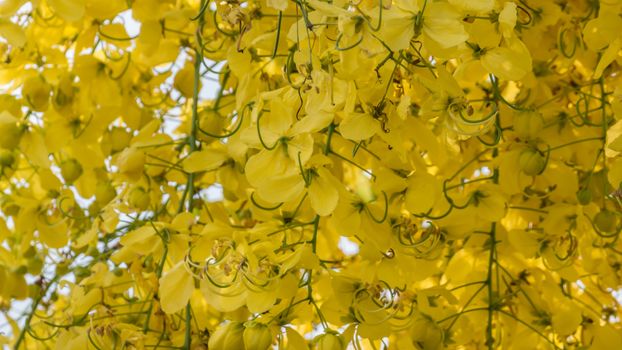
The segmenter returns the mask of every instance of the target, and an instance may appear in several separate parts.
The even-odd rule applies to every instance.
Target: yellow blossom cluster
[[[0,346],[21,350],[184,349],[188,350],[503,349],[622,349],[622,155],[622,0],[2,0],[0,10]]]

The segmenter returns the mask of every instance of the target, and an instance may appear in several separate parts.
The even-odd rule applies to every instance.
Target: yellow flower
[[[209,339],[209,349],[217,350],[240,349],[244,349],[243,335],[245,328],[241,322],[236,322],[232,321],[218,327],[215,332],[213,332]]]
[[[243,338],[244,346],[245,350],[267,350],[271,345],[273,341],[273,337],[270,329],[267,325],[252,321],[246,325],[243,334]]]

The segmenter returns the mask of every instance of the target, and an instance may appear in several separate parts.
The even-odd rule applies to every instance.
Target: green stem
[[[579,143],[597,140],[604,140],[604,138],[603,136],[599,136],[597,137],[592,137],[576,140],[560,145],[553,147],[552,147],[548,150],[551,151]]]
[[[495,247],[496,235],[496,223],[492,223],[490,234],[490,242],[491,246],[489,256],[487,277],[486,282],[488,294],[488,315],[486,331],[486,343],[489,349],[494,349],[493,326],[493,321],[494,309],[493,300],[494,296],[492,275],[493,269],[494,256],[496,251]]]
[[[527,207],[519,206],[508,206],[508,209],[522,210],[538,212],[539,213],[548,214],[548,211],[541,209]]]
[[[318,228],[320,219],[320,215],[316,215],[313,221],[313,233],[311,241],[312,247],[312,251],[315,255],[316,252],[317,246],[317,240]]]
[[[493,267],[496,260],[496,235],[497,223],[493,222],[491,225],[490,236],[490,250],[489,254],[487,275],[486,282],[488,298],[488,312],[486,332],[486,344],[489,350],[494,349],[494,344],[495,340],[493,336],[493,318],[496,307],[496,300],[493,304],[493,299],[495,298],[493,286]],[[499,168],[493,170],[493,183],[498,184]],[[493,149],[492,157],[496,158],[498,154],[498,149]],[[497,115],[496,123],[499,124],[499,118]]]
[[[199,90],[201,75],[201,65],[203,61],[201,33],[200,32],[203,27],[204,17],[201,10],[198,17],[196,37],[197,43],[195,50],[194,75],[192,110],[191,133],[188,138],[189,150],[189,155],[198,149],[196,143],[197,139]],[[189,350],[191,347],[191,315],[192,311],[190,301],[186,305],[185,328],[185,337],[183,349]],[[186,188],[185,190],[188,194],[187,210],[192,213],[193,207],[194,185],[194,175],[192,172],[188,177]],[[201,0],[200,8],[204,9],[206,5],[206,0]],[[179,208],[183,209],[183,200]]]
[[[57,276],[49,282],[38,298],[33,301],[32,307],[19,334],[17,339],[14,345],[14,350],[18,350],[21,344],[25,340],[25,335],[35,314],[37,308],[42,299],[46,295],[48,290],[55,281],[59,278]]]
[[[482,284],[476,291],[476,292],[472,294],[456,317],[455,317],[447,328],[448,332],[450,330],[458,320],[460,315],[464,312],[477,296],[486,286],[486,284]],[[477,282],[480,283],[482,282]]]
[[[601,140],[602,142],[600,152],[602,157],[603,167],[603,173],[607,174],[607,159],[605,150],[607,130],[608,126],[606,111],[606,95],[603,78],[601,77],[599,81],[601,96],[602,122],[601,120],[602,132]],[[608,181],[603,181],[603,196],[602,203],[604,209],[607,193],[607,187]],[[619,184],[615,184],[616,187]]]
[[[469,310],[464,310],[455,314],[448,316],[436,322],[438,324],[442,323],[448,320],[459,317],[464,314],[481,311],[486,311],[489,309],[486,307],[477,307],[479,308],[467,309]]]
[[[515,320],[531,330],[551,344],[554,348],[555,349],[562,349],[556,345],[555,342],[550,339],[527,322],[524,321],[512,314],[503,310],[499,310],[499,312]]]

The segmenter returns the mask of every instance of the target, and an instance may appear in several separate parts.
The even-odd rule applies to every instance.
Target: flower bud
[[[136,148],[131,147],[123,150],[118,156],[117,161],[117,165],[120,173],[126,176],[136,182],[142,175],[145,161],[145,155],[143,151]]]
[[[70,185],[82,175],[83,169],[81,165],[77,160],[72,158],[67,160],[63,161],[60,165],[61,174],[66,183]]]
[[[97,183],[96,187],[95,192],[96,201],[102,204],[106,204],[110,202],[116,196],[116,192],[114,186],[110,182],[106,181],[102,181]]]
[[[0,166],[5,167],[11,167],[15,161],[15,157],[12,151],[11,151],[7,149],[1,148],[0,151]]]
[[[27,259],[31,259],[32,258],[36,255],[37,251],[35,247],[31,245],[22,253],[22,257]]]
[[[538,151],[530,148],[523,151],[520,155],[519,160],[519,164],[521,171],[525,174],[529,176],[535,176],[541,173],[544,169],[546,165],[546,160],[542,154]]]
[[[59,113],[63,115],[67,115],[71,113],[71,108],[76,92],[71,74],[67,73],[60,73],[62,74],[58,81],[57,85],[53,92],[52,103],[55,108]]]
[[[130,191],[128,200],[130,205],[134,208],[141,210],[145,210],[149,207],[150,203],[150,197],[148,192],[142,187],[135,187]]]
[[[20,209],[20,206],[15,203],[10,197],[3,197],[0,201],[0,207],[3,213],[8,216],[15,216],[19,213]]]
[[[99,201],[95,200],[89,205],[88,210],[89,216],[94,217],[98,216],[102,208],[101,209],[101,205]]]
[[[317,345],[317,350],[342,350],[345,348],[343,339],[337,334],[331,333],[326,333],[314,338]]]
[[[230,322],[219,327],[210,337],[208,343],[208,348],[212,350],[244,349],[243,337],[244,327],[242,323],[238,322]]]
[[[195,74],[193,69],[189,67],[184,67],[183,69],[179,70],[175,76],[174,81],[174,86],[184,97],[190,98],[193,96],[194,88],[194,74]],[[200,91],[200,85],[199,88]]]
[[[592,192],[586,187],[579,189],[576,194],[577,200],[581,205],[585,205],[589,204],[592,200]]]
[[[133,136],[125,129],[120,127],[113,127],[109,132],[109,138],[112,152],[118,152],[126,148],[129,144]]]
[[[11,150],[18,147],[23,133],[23,129],[19,126],[17,122],[11,121],[10,119],[0,120],[0,135],[2,135],[0,138],[0,148]]]
[[[246,327],[244,331],[243,336],[244,345],[246,350],[267,350],[272,343],[273,339],[271,331],[267,325],[256,322],[250,322]]]
[[[39,76],[34,76],[36,77],[31,77],[26,80],[22,88],[22,93],[24,97],[33,110],[42,112],[48,110],[49,101],[51,90],[50,86]]]
[[[13,269],[13,273],[20,275],[25,275],[28,271],[28,267],[25,265],[19,265]]]
[[[225,127],[225,123],[226,119],[222,117],[219,113],[211,109],[207,108],[200,112],[199,119],[199,127],[203,130],[211,134],[218,135],[222,134],[222,131]],[[201,133],[197,136],[201,141],[207,144],[211,143],[219,139],[212,137],[208,136],[205,134]]]
[[[28,273],[33,274],[31,275],[36,275],[40,274],[43,267],[43,261],[38,257],[30,259],[29,259],[27,263],[27,267]]]
[[[596,214],[593,220],[593,223],[597,230],[603,233],[615,233],[618,227],[618,219],[616,213],[607,209],[603,209],[598,213]]]

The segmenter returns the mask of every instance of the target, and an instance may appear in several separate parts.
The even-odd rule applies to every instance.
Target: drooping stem
[[[197,140],[198,118],[198,105],[201,74],[201,66],[203,59],[201,32],[204,22],[204,16],[199,12],[196,35],[197,42],[195,49],[194,77],[192,109],[191,131],[188,138],[189,154],[193,153],[197,148],[196,142]],[[185,309],[185,336],[183,349],[189,350],[191,347],[191,318],[192,312],[189,300]],[[192,212],[193,208],[194,186],[194,173],[189,173],[185,191],[188,193],[187,204],[187,208],[188,212]],[[206,0],[201,0],[200,8],[203,9],[206,5]],[[183,208],[183,201],[179,206]]]
[[[56,276],[48,283],[38,298],[34,300],[30,311],[28,314],[23,326],[19,334],[14,346],[14,350],[18,350],[25,337],[25,335],[28,330],[30,326],[30,323],[36,312],[37,308],[51,286],[55,283],[59,276]]]

